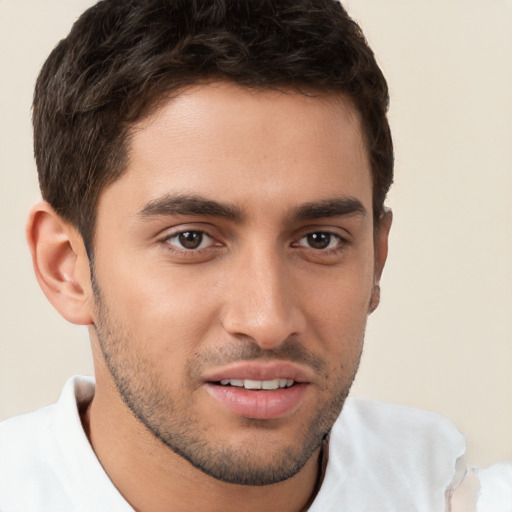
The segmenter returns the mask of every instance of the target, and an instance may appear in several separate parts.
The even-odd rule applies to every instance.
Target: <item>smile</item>
[[[220,385],[225,386],[242,387],[249,390],[270,390],[283,389],[288,388],[294,385],[295,381],[292,379],[274,379],[270,380],[232,379],[223,379],[220,381]]]
[[[313,370],[307,366],[287,361],[259,361],[243,361],[223,366],[203,375],[204,388],[213,400],[221,410],[231,416],[263,420],[277,419],[292,416],[302,405],[309,396],[312,382],[316,378]]]

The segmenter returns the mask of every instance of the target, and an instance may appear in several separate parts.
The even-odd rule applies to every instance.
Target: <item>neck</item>
[[[139,422],[123,403],[118,402],[113,406],[112,402],[105,400],[98,388],[95,397],[83,415],[83,423],[91,444],[99,460],[115,486],[132,507],[138,512],[183,512],[193,510],[208,512],[219,512],[235,508],[241,512],[261,512],[271,510],[282,512],[300,512],[308,505],[315,491],[319,473],[319,450],[311,457],[302,470],[289,479],[279,483],[261,486],[236,485],[217,480],[197,469],[158,440]]]

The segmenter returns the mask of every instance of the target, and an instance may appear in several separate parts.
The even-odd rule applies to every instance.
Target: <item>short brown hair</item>
[[[372,168],[374,216],[377,220],[383,210],[385,197],[393,179],[393,151],[391,135],[386,115],[389,101],[387,84],[359,27],[336,0],[104,0],[89,9],[76,21],[69,35],[58,44],[45,63],[37,80],[33,104],[34,148],[42,194],[59,215],[79,229],[88,250],[92,249],[97,203],[105,187],[120,177],[125,169],[129,127],[146,115],[164,98],[182,86],[210,79],[228,80],[244,86],[263,88],[282,87],[343,93],[350,98],[360,113]]]

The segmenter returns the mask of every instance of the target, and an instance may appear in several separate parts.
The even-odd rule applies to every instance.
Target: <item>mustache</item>
[[[222,345],[214,349],[211,348],[196,354],[189,360],[187,373],[193,377],[199,377],[205,369],[214,366],[221,366],[237,362],[261,360],[279,360],[296,363],[308,366],[314,370],[317,375],[327,377],[327,364],[325,360],[314,353],[296,340],[286,340],[282,345],[277,348],[271,349],[263,349],[253,341],[245,340],[240,340],[228,345]]]

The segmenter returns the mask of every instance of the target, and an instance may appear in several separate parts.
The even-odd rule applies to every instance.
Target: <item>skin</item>
[[[308,97],[296,92],[254,91],[223,82],[189,88],[132,129],[127,172],[101,194],[94,245],[94,279],[80,236],[44,203],[34,207],[27,230],[38,278],[49,299],[68,320],[89,325],[97,384],[95,396],[82,420],[96,454],[117,488],[137,511],[228,510],[237,502],[237,510],[301,510],[311,497],[318,474],[319,445],[340,411],[359,364],[367,316],[378,305],[378,284],[387,253],[387,238],[392,217],[385,215],[374,230],[371,173],[358,115],[347,98],[324,94]],[[208,391],[210,376],[247,361],[260,366],[288,363],[305,376],[300,400],[276,418],[256,419],[235,414]],[[182,246],[195,238],[203,238],[198,249]]]

